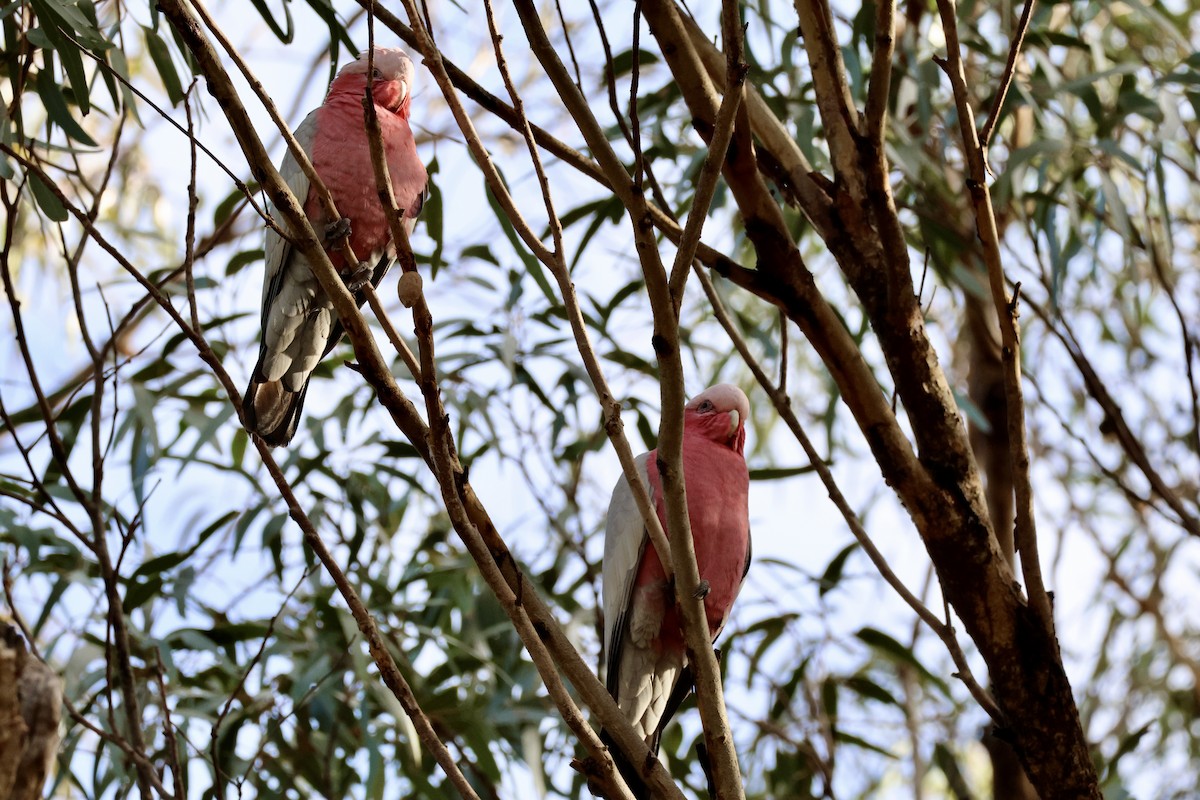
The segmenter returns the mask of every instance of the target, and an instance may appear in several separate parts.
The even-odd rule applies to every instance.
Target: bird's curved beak
[[[741,421],[739,413],[736,409],[728,412],[728,415],[730,420],[729,437],[731,438],[736,436]]]

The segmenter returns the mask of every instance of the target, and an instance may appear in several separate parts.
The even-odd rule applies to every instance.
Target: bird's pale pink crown
[[[685,423],[689,431],[694,430],[709,440],[728,446],[739,454],[743,453],[746,435],[745,422],[749,415],[749,401],[744,392],[737,387],[729,384],[719,384],[705,390],[691,400],[685,407]]]
[[[415,68],[412,61],[402,49],[395,48],[374,47],[372,84],[373,96],[376,104],[408,120],[412,90],[415,78]],[[356,60],[345,65],[338,73],[329,90],[329,94],[349,92],[360,98],[367,83],[368,56],[365,51]]]

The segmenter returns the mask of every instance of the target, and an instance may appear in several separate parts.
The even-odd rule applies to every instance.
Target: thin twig
[[[163,715],[162,729],[165,746],[167,766],[171,769],[174,792],[174,798],[185,798],[184,779],[175,727],[172,719],[168,693],[164,675],[165,669],[160,650],[155,648],[155,666],[154,673],[159,693]]]
[[[1060,314],[1054,317],[1034,301],[1026,299],[1026,303],[1042,321],[1050,333],[1060,342],[1077,369],[1087,392],[1105,414],[1105,418],[1112,427],[1115,438],[1125,453],[1144,475],[1153,493],[1159,496],[1175,514],[1178,522],[1190,535],[1200,537],[1200,521],[1154,465],[1142,442],[1131,430],[1122,410],[1080,345],[1068,320]]]
[[[892,62],[895,45],[895,22],[896,0],[876,0],[875,37],[865,114],[866,136],[872,146],[882,148],[885,139],[891,84]]]
[[[569,55],[575,75],[575,82],[580,91],[583,91],[581,74],[579,65],[572,42],[569,27],[564,12],[561,0],[555,0],[555,8],[561,25],[563,30],[563,37],[568,50]],[[493,41],[498,42],[498,41],[493,34]]]
[[[712,307],[714,315],[725,331],[746,364],[805,453],[826,489],[830,499],[843,517],[855,538],[882,577],[917,615],[944,643],[958,671],[956,675],[983,709],[999,723],[1003,724],[1004,717],[989,692],[974,678],[964,652],[951,625],[938,619],[919,598],[914,595],[890,567],[885,556],[880,552],[840,489],[831,471],[817,451],[792,408],[786,392],[772,383],[769,376],[753,355],[745,338],[736,327],[708,275],[697,266],[697,277]]]
[[[670,291],[677,315],[682,301],[684,285],[696,252],[705,220],[724,164],[738,114],[742,107],[743,86],[748,68],[744,61],[742,33],[735,7],[726,2],[723,6],[722,27],[728,62],[726,88],[718,110],[712,136],[697,180],[691,205],[676,253],[669,280]]]
[[[194,79],[183,99],[187,125],[190,170],[188,188],[188,211],[186,220],[185,243],[185,251],[183,265],[187,297],[192,327],[197,330],[201,329],[197,302],[193,269],[195,257],[195,225],[198,202],[197,185],[197,150],[191,106],[192,96],[197,83]]]
[[[948,60],[939,62],[950,79],[959,119],[968,173],[967,187],[971,198],[993,301],[1000,324],[1008,417],[1008,430],[1015,498],[1015,539],[1029,600],[1049,635],[1053,635],[1054,625],[1050,599],[1043,583],[1038,552],[1023,392],[1021,387],[1020,336],[1018,322],[1018,292],[1010,301],[1007,297],[995,216],[987,181],[985,154],[976,130],[973,111],[970,105],[958,34],[956,12],[953,0],[938,0],[938,7],[946,39]]]
[[[985,123],[979,135],[980,143],[986,164],[987,151],[1009,90],[1013,81],[1025,36],[1029,28],[1035,0],[1026,0],[1024,7],[1011,41],[1005,67]]]
[[[645,169],[645,161],[642,142],[642,132],[638,108],[638,92],[641,71],[640,54],[640,38],[642,19],[641,0],[634,0],[633,10],[631,51],[632,61],[631,66],[628,111],[631,133],[630,140],[634,158],[633,183],[635,191],[640,194],[644,191]]]

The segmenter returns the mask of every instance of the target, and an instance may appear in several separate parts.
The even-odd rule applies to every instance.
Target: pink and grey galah
[[[409,121],[415,68],[403,50],[375,47],[372,66],[365,53],[339,70],[321,106],[310,113],[294,133],[328,190],[340,215],[349,223],[351,249],[362,264],[346,265],[333,231],[346,229],[341,221],[327,219],[316,193],[290,150],[281,163],[280,173],[300,202],[315,229],[331,237],[325,246],[334,266],[345,275],[361,306],[366,277],[377,287],[396,253],[377,191],[362,103],[372,67],[371,86],[386,159],[398,207],[405,211],[405,223],[410,232],[421,206],[428,175],[418,156]],[[244,398],[248,427],[271,446],[286,445],[294,436],[313,369],[344,335],[332,303],[321,288],[305,256],[275,230],[267,228],[265,246],[265,276],[262,301],[260,353]]]
[[[680,611],[656,551],[650,541],[629,484],[622,475],[613,493],[607,517],[602,584],[608,688],[623,713],[656,753],[663,729],[689,687],[680,683],[687,662]],[[726,622],[749,567],[751,551],[748,504],[749,475],[743,453],[749,405],[746,395],[736,386],[722,384],[708,388],[685,405],[682,461],[690,526],[702,588],[707,587],[704,603],[710,637],[715,641]],[[669,537],[663,491],[655,450],[636,458],[637,469]]]

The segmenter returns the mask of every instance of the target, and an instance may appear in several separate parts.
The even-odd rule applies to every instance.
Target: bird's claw
[[[357,265],[353,271],[342,276],[345,284],[347,288],[351,293],[355,293],[363,289],[370,281],[372,274],[372,270],[371,266],[368,262],[362,261]]]
[[[331,244],[349,236],[351,232],[351,222],[349,218],[345,217],[341,217],[340,219],[327,225],[325,228],[324,233],[326,244]]]
[[[693,596],[697,599],[705,599],[711,590],[711,584],[706,580],[703,579],[699,582]]]

